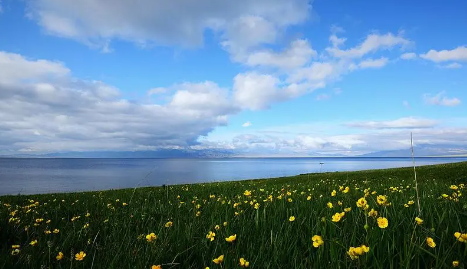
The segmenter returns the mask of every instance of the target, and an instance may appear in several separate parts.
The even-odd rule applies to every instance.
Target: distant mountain
[[[62,152],[43,154],[18,154],[0,155],[0,158],[216,158],[239,157],[250,157],[254,158],[269,157],[361,157],[411,157],[411,152],[410,148],[399,150],[380,151],[359,155],[351,154],[347,155],[343,154],[333,153],[301,152],[303,153],[291,152],[284,152],[272,150],[260,152],[245,150],[234,150],[212,149],[195,150],[191,149],[163,149],[152,151],[92,151],[80,152],[76,151],[68,152]],[[460,156],[467,157],[467,147],[455,147],[451,145],[419,145],[414,148],[415,157],[454,156]]]
[[[467,147],[455,147],[451,145],[421,145],[414,147],[414,157],[433,157],[437,156],[441,157],[456,156],[467,156]],[[366,154],[360,155],[358,157],[411,157],[411,148],[399,150],[382,151],[374,152]]]
[[[233,152],[226,150],[191,150],[169,149],[160,149],[162,150],[148,151],[97,151],[75,152],[61,152],[35,155],[29,154],[25,154],[10,156],[0,156],[3,157],[35,158],[218,158],[229,157],[233,155]]]

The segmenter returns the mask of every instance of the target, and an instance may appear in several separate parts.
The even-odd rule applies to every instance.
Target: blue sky
[[[27,1],[1,0],[0,5],[0,120],[0,154],[41,153],[63,151],[187,149],[229,149],[241,156],[265,156],[354,155],[383,150],[407,149],[409,133],[413,132],[418,144],[449,147],[452,151],[467,147],[467,111],[465,104],[467,97],[467,35],[463,34],[467,25],[467,1],[450,1],[449,5],[439,1],[308,1],[302,0],[178,1],[85,1],[45,0]]]

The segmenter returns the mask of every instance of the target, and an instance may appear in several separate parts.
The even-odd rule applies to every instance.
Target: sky
[[[161,149],[228,150],[239,156],[271,156],[356,155],[379,151],[406,149],[410,147],[410,133],[413,132],[415,145],[444,146],[453,150],[467,148],[467,15],[467,1],[441,1],[249,0],[173,0],[111,0],[0,0],[0,154],[37,154],[72,151],[148,151]]]

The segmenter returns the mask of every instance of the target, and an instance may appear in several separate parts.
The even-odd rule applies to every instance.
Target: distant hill
[[[44,154],[18,154],[0,155],[0,158],[93,158],[216,158],[239,157],[251,157],[255,158],[268,157],[411,157],[411,150],[408,148],[400,150],[378,151],[360,155],[351,154],[347,155],[332,153],[324,153],[310,152],[306,153],[282,152],[273,150],[262,152],[258,152],[246,150],[234,150],[212,149],[195,150],[191,149],[163,149],[152,151],[92,151],[80,152],[76,151],[68,152],[60,152]],[[419,145],[414,148],[415,157],[436,157],[434,156],[447,157],[460,156],[467,157],[467,147],[457,147],[450,145]]]
[[[148,151],[97,151],[75,152],[61,152],[35,155],[29,154],[25,154],[9,156],[0,156],[3,157],[36,158],[219,158],[232,156],[233,152],[226,150],[190,150],[168,149],[160,149],[162,150]]]
[[[414,157],[430,157],[441,156],[445,157],[450,156],[454,157],[455,156],[463,156],[463,157],[467,156],[467,147],[457,147],[450,145],[421,145],[414,147]],[[360,155],[358,156],[363,157],[411,157],[411,148],[399,150],[382,151],[374,152],[366,154]]]

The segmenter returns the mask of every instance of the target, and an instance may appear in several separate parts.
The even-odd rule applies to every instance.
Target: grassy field
[[[242,268],[382,268],[446,268],[467,267],[467,162],[417,167],[420,214],[419,210],[412,168],[310,174],[283,178],[217,183],[62,194],[0,197],[0,268],[161,268]]]

